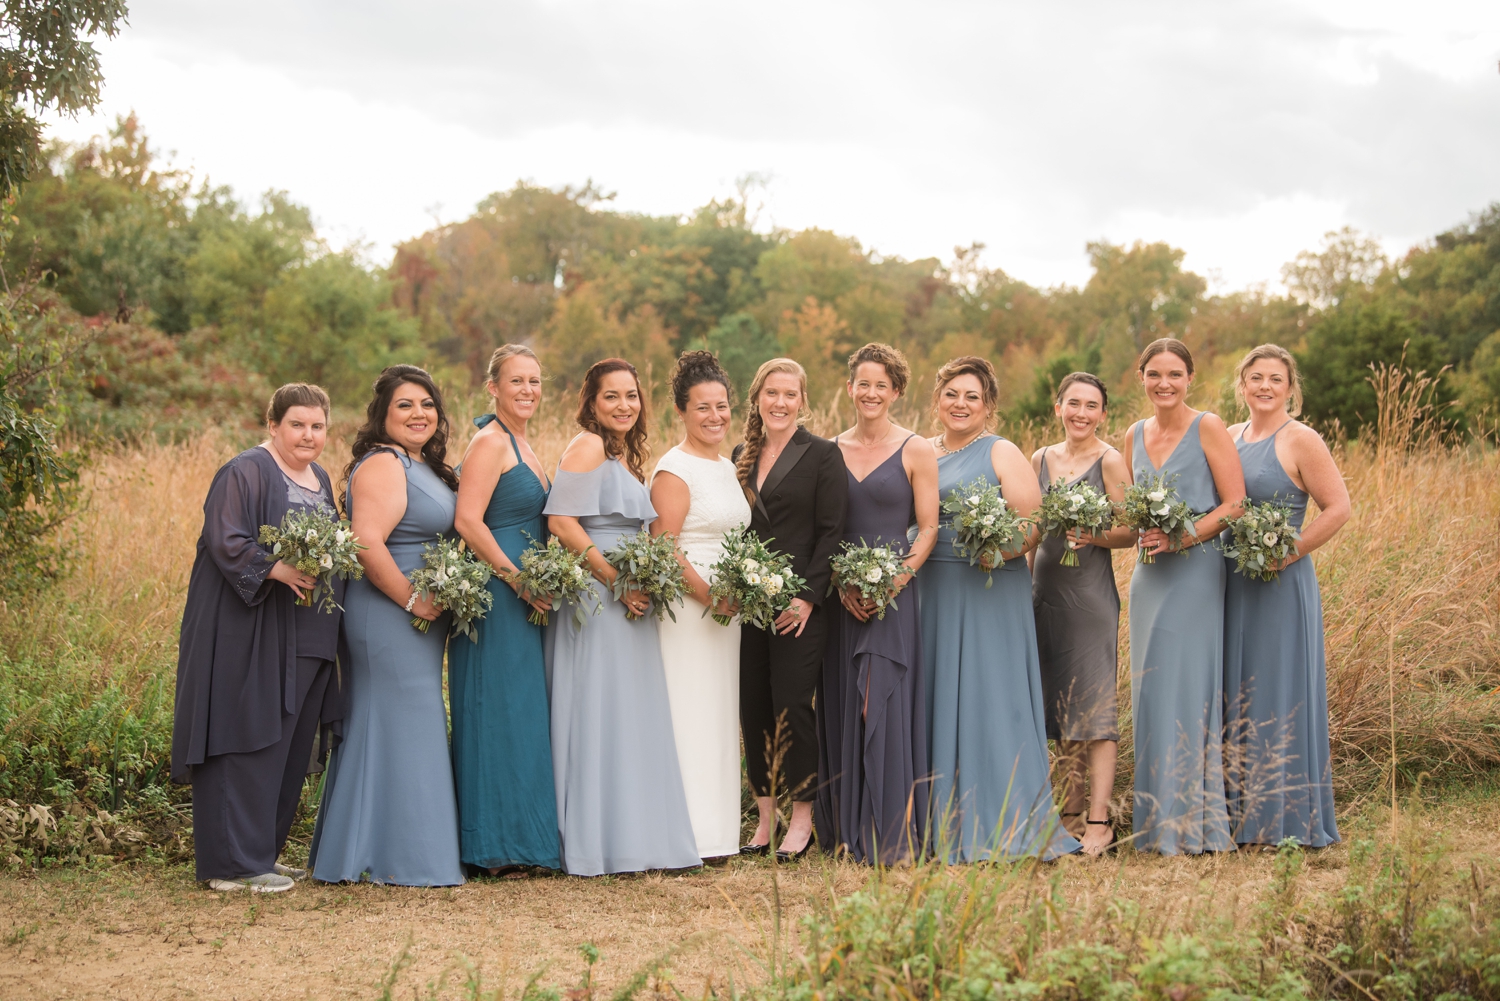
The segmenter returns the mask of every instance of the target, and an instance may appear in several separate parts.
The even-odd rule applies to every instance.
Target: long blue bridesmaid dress
[[[1217,539],[1174,553],[1159,553],[1154,564],[1137,563],[1132,577],[1129,608],[1135,760],[1133,827],[1135,848],[1165,854],[1192,854],[1233,849],[1225,798],[1222,725],[1225,564]],[[1200,437],[1201,412],[1160,469],[1151,462],[1145,446],[1142,421],[1133,428],[1133,473],[1137,482],[1159,473],[1171,478],[1182,500],[1199,516],[1219,506],[1220,500]]]
[[[1229,568],[1225,602],[1225,707],[1228,809],[1236,842],[1274,845],[1289,836],[1312,848],[1338,842],[1332,786],[1324,636],[1319,585],[1312,561],[1303,557],[1268,582],[1244,577]],[[1259,502],[1277,500],[1291,506],[1293,525],[1302,527],[1309,495],[1291,480],[1276,455],[1275,442],[1281,430],[1257,442],[1237,441],[1249,499]]]
[[[348,666],[351,693],[344,738],[330,756],[310,857],[312,875],[323,882],[360,881],[416,886],[462,885],[457,809],[442,688],[444,654],[450,617],[441,615],[424,634],[411,625],[411,615],[364,578],[349,581],[345,599],[344,629],[350,655]],[[386,447],[371,452],[387,451],[398,456],[406,473],[407,509],[385,543],[402,574],[421,566],[423,545],[452,532],[456,499],[454,492],[426,465]],[[352,517],[352,496],[345,503]]]
[[[1024,557],[1007,561],[990,575],[954,552],[950,515],[941,519],[936,547],[922,569],[921,618],[932,783],[933,848],[954,863],[1037,854],[1049,859],[1079,850],[1079,844],[1062,826],[1052,799],[1030,572]],[[997,436],[986,434],[961,450],[938,457],[940,497],[978,479],[999,486],[990,455]]]
[[[529,607],[504,581],[493,577],[487,586],[494,600],[490,612],[476,623],[477,642],[458,635],[449,644],[449,680],[452,723],[452,757],[459,812],[462,862],[486,869],[521,864],[559,869],[558,832],[545,671],[543,627],[528,622]],[[522,458],[514,436],[492,413],[474,420],[479,428],[496,421],[509,437],[517,462],[499,478],[483,518],[504,554],[516,565],[532,540],[546,542],[542,512],[547,500],[547,488]]]

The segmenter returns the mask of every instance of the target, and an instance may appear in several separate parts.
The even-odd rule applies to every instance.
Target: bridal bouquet
[[[1225,555],[1236,560],[1236,572],[1252,579],[1271,581],[1278,578],[1281,562],[1296,555],[1300,532],[1291,522],[1292,513],[1289,506],[1274,499],[1266,502],[1244,501],[1241,516],[1228,520],[1227,527],[1230,534],[1230,544],[1225,550]]]
[[[354,535],[349,521],[336,519],[323,509],[291,508],[285,515],[280,526],[262,525],[259,534],[261,544],[271,546],[274,560],[294,565],[300,572],[317,577],[315,586],[296,601],[299,606],[311,608],[321,595],[321,611],[331,614],[338,606],[334,598],[333,577],[362,579],[364,571],[356,556],[365,549]]]
[[[1160,474],[1137,482],[1126,488],[1123,500],[1119,507],[1122,524],[1139,531],[1157,528],[1164,532],[1173,546],[1179,546],[1185,534],[1196,534],[1194,527],[1194,514],[1186,503],[1180,499],[1171,481]],[[1156,560],[1155,554],[1138,547],[1139,563],[1154,564]]]
[[[1003,563],[1003,552],[1017,552],[1024,548],[1030,522],[1008,506],[997,487],[981,477],[952,491],[942,500],[941,513],[950,516],[954,536],[952,544],[955,554],[969,558],[970,566],[985,562],[990,569]],[[993,584],[992,573],[986,584],[987,589]]]
[[[676,557],[677,549],[675,537],[670,534],[655,536],[644,529],[624,538],[602,555],[619,572],[613,584],[614,595],[620,599],[630,590],[640,590],[652,600],[653,611],[659,621],[665,612],[675,622],[675,614],[669,606],[673,603],[681,604],[687,589],[682,568]],[[643,617],[630,612],[627,606],[626,617],[633,620]]]
[[[592,595],[591,576],[585,556],[569,549],[555,536],[550,536],[545,546],[528,536],[532,544],[520,555],[519,568],[510,578],[522,594],[537,597],[549,597],[552,611],[559,611],[567,604],[574,604],[574,617],[581,629],[586,623],[584,597]],[[547,625],[549,614],[532,607],[527,620],[534,625]],[[598,614],[603,602],[595,600],[594,615]]]
[[[894,608],[894,580],[902,573],[915,573],[904,561],[904,556],[893,545],[872,547],[863,544],[861,539],[861,545],[857,546],[843,542],[841,551],[830,560],[834,585],[829,590],[830,595],[835,588],[850,587],[857,589],[864,600],[874,602],[877,607],[876,619],[883,619],[887,607]]]
[[[1044,493],[1038,516],[1038,527],[1045,535],[1066,537],[1071,530],[1078,529],[1089,535],[1097,535],[1111,528],[1113,520],[1113,505],[1108,496],[1089,484],[1081,482],[1071,485],[1060,479]],[[1073,544],[1067,543],[1059,563],[1065,566],[1079,566],[1079,558]]]
[[[768,629],[806,585],[806,580],[793,572],[791,557],[774,551],[753,532],[743,525],[725,533],[722,556],[711,566],[712,582],[709,593],[711,607],[724,598],[737,606],[741,622],[756,628]],[[713,619],[722,625],[728,626],[733,618],[714,612]]]
[[[491,567],[464,548],[461,541],[439,537],[436,544],[425,544],[423,550],[424,566],[407,575],[413,586],[436,604],[453,615],[452,631],[469,636],[471,642],[477,643],[477,632],[473,627],[473,621],[484,617],[493,604],[493,598],[486,586],[493,575]],[[411,624],[424,634],[429,631],[431,621],[413,616]]]

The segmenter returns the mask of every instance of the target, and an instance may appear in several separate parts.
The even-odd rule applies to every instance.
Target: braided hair
[[[743,444],[736,462],[736,474],[748,499],[753,499],[753,485],[756,465],[766,437],[758,401],[760,395],[769,376],[780,373],[795,375],[799,379],[801,398],[798,417],[799,425],[810,413],[807,401],[807,377],[802,365],[789,358],[776,358],[764,362],[758,369],[747,394],[746,406],[747,410],[743,431]]]

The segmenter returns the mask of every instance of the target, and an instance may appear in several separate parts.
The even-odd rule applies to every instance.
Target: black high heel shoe
[[[785,864],[799,860],[806,856],[813,845],[813,840],[811,835],[803,848],[795,852],[780,850],[775,851],[777,864]]]
[[[740,856],[762,857],[767,856],[771,850],[769,842],[763,845],[747,844],[740,847],[739,852]]]
[[[1085,824],[1097,826],[1106,826],[1110,828],[1110,840],[1102,850],[1100,854],[1115,854],[1118,846],[1118,841],[1116,832],[1111,821],[1107,820],[1099,821],[1095,821],[1091,819],[1087,819]]]

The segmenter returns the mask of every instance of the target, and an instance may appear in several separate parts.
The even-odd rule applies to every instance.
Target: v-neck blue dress
[[[544,627],[528,622],[529,606],[498,576],[487,584],[494,605],[484,618],[475,623],[476,641],[455,635],[449,644],[449,688],[452,723],[452,756],[459,811],[462,862],[484,868],[520,865],[560,868],[557,819],[544,656]],[[533,539],[545,545],[544,511],[549,491],[522,458],[514,436],[492,413],[474,420],[479,428],[495,422],[509,437],[517,462],[499,478],[483,518],[506,557],[516,564]]]
[[[1323,847],[1339,840],[1333,801],[1324,637],[1319,585],[1312,560],[1303,557],[1268,582],[1241,576],[1229,566],[1225,603],[1225,714],[1229,814],[1236,842],[1273,845],[1290,836],[1306,846]],[[1293,524],[1302,527],[1309,495],[1290,479],[1276,455],[1275,444],[1278,433],[1256,442],[1237,441],[1249,499],[1259,502],[1277,500],[1291,506]]]
[[[1131,581],[1129,606],[1135,765],[1133,819],[1134,846],[1139,850],[1171,854],[1192,854],[1233,849],[1226,806],[1223,755],[1223,670],[1225,562],[1217,539],[1174,553],[1159,553],[1154,564],[1136,563]],[[1215,509],[1220,500],[1200,437],[1201,412],[1161,467],[1155,467],[1147,453],[1141,421],[1133,429],[1133,474],[1137,482],[1159,473],[1174,481],[1177,492],[1197,516]]]

